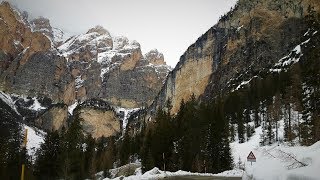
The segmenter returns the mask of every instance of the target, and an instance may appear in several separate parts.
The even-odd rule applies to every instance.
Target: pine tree
[[[252,129],[254,129],[250,126],[251,125],[247,123],[246,127],[247,141],[249,141],[253,134]]]
[[[124,135],[123,140],[121,144],[120,153],[120,164],[123,165],[128,164],[130,160],[129,159],[131,152],[131,148],[130,150],[131,144],[130,146],[131,141],[131,137],[130,139],[129,135],[127,130]]]
[[[153,136],[153,141],[151,142],[152,148],[152,153],[157,167],[163,167],[164,161],[163,156],[163,152],[166,156],[166,159],[171,159],[172,154],[173,150],[173,126],[169,112],[165,112],[165,111],[159,109],[156,116],[156,124]],[[169,171],[169,167],[172,166],[171,162],[166,162]]]
[[[286,88],[285,99],[284,98],[286,113],[286,117],[285,121],[284,134],[285,141],[292,142],[293,138],[292,122],[291,116],[292,110],[291,106],[292,98],[291,88],[290,86]]]
[[[64,163],[64,172],[65,178],[70,179],[68,178],[75,179],[83,179],[85,175],[83,164],[84,160],[84,152],[83,154],[84,148],[83,146],[84,142],[84,136],[81,124],[82,119],[81,119],[76,116],[75,116],[72,121],[65,135],[64,142],[64,150],[65,152],[63,165]]]
[[[26,162],[28,160],[23,157],[23,150],[21,147],[23,137],[21,131],[22,133],[22,126],[18,123],[21,119],[9,106],[0,99],[0,157],[0,177],[3,179],[20,179],[21,166],[22,162]]]
[[[233,142],[235,141],[235,128],[234,124],[231,124],[230,127],[230,141]]]
[[[277,92],[274,98],[273,102],[273,106],[271,107],[272,109],[271,111],[273,124],[275,125],[275,137],[276,141],[279,141],[279,125],[278,121],[280,120],[282,116],[281,105],[281,97],[279,92]]]
[[[37,159],[35,165],[35,170],[34,170],[37,177],[37,178],[42,179],[55,179],[59,178],[61,167],[59,159],[60,154],[62,151],[60,137],[58,131],[53,131],[55,132],[48,132],[45,138],[45,141],[41,146],[37,153],[38,154]]]
[[[145,139],[142,150],[142,171],[145,172],[148,170],[149,170],[155,166],[151,150],[151,144],[153,140],[152,139],[151,131],[148,131],[148,132]]]
[[[243,116],[241,112],[239,112],[237,113],[238,123],[238,135],[239,143],[244,143],[245,141],[244,133],[245,131],[244,125]]]
[[[265,125],[267,140],[267,144],[269,144],[269,145],[273,143],[274,143],[274,139],[273,124],[272,109],[272,105],[269,105],[267,108],[267,112],[265,121]]]
[[[94,179],[94,175],[97,171],[95,161],[96,155],[95,146],[95,139],[89,134],[85,139],[85,145],[84,160],[84,169],[87,171],[86,176],[86,177],[90,177],[90,178]]]

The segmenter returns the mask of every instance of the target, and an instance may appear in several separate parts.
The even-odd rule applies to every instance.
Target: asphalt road
[[[226,177],[210,176],[177,176],[173,177],[167,177],[163,179],[170,180],[240,180],[243,178],[239,177]]]

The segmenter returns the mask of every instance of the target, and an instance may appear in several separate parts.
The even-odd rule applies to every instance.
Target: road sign
[[[248,156],[247,159],[247,161],[254,162],[256,162],[256,158],[252,151],[251,151]]]

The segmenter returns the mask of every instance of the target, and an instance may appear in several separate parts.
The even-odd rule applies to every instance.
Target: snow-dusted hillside
[[[28,129],[27,140],[27,145],[26,147],[28,155],[34,158],[37,150],[44,141],[45,132],[42,131],[26,125],[20,122],[21,127],[22,125],[22,130],[21,134],[25,134],[25,129]],[[21,115],[17,109],[16,102],[18,97],[16,96],[14,97],[16,101],[13,100],[11,96],[5,93],[0,91],[0,99],[10,106],[12,110],[14,110],[20,117]],[[36,111],[43,109],[43,108],[40,104],[37,98],[35,98],[29,99],[20,97],[20,100],[23,100],[27,102],[29,101],[33,101],[33,103],[29,103],[28,109]]]

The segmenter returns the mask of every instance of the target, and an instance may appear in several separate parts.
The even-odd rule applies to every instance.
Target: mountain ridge
[[[142,55],[140,44],[136,41],[131,41],[127,38],[122,36],[111,36],[108,30],[99,25],[89,29],[84,33],[66,38],[63,31],[51,26],[49,18],[40,17],[30,20],[26,12],[21,13],[7,2],[3,1],[0,6],[0,33],[2,40],[0,44],[0,90],[12,96],[16,95],[21,106],[20,110],[27,111],[26,115],[31,114],[25,119],[32,120],[39,127],[48,130],[60,130],[68,125],[67,120],[73,114],[68,114],[68,106],[75,106],[87,101],[97,98],[107,102],[112,106],[133,109],[149,105],[160,87],[171,68],[165,63],[163,54],[155,50]],[[50,104],[57,104],[58,106],[50,109],[51,105],[43,104],[41,100],[39,112],[33,112],[34,109],[23,107],[35,101],[50,98]],[[118,122],[110,133],[107,127],[102,127],[101,133],[95,137],[103,135],[103,130],[108,136],[120,133],[120,122]],[[85,127],[93,126],[96,131],[99,126],[95,121],[90,122],[90,116],[85,116],[85,123],[90,123]],[[120,119],[116,114],[110,116],[109,120]],[[93,115],[99,112],[86,109]],[[59,104],[66,104],[60,107]],[[20,98],[25,96],[30,98]]]

